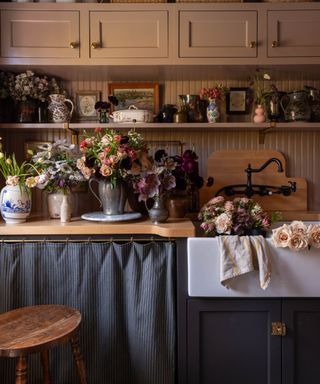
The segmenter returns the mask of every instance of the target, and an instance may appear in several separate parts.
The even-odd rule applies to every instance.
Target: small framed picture
[[[93,121],[97,120],[97,111],[95,110],[95,106],[96,102],[100,100],[100,91],[80,91],[76,93],[76,109],[79,120],[84,120]]]
[[[119,102],[118,105],[113,107],[115,111],[116,110],[128,109],[132,104],[139,109],[150,110],[157,114],[159,111],[159,83],[140,82],[142,83],[113,83],[109,84],[109,89],[111,94],[117,98]]]
[[[249,94],[249,88],[244,87],[242,88],[230,88],[229,92],[227,95],[226,100],[227,114],[245,114],[249,113],[250,106],[249,99],[250,99]]]
[[[24,150],[25,158],[28,160],[30,160],[32,156],[38,152],[42,151],[41,147],[45,147],[51,144],[52,144],[52,142],[34,141],[26,141],[24,144]]]

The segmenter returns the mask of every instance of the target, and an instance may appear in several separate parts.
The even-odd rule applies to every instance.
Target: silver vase
[[[103,209],[103,213],[106,215],[120,215],[124,213],[124,208],[127,197],[126,189],[124,183],[120,181],[113,185],[110,180],[106,179],[102,179],[98,180],[94,178],[89,180],[89,187],[91,191],[100,203],[100,205]],[[93,181],[98,182],[98,192],[99,196],[94,192],[91,185]]]
[[[154,203],[152,207],[153,208],[148,209],[148,213],[151,221],[154,224],[158,224],[164,222],[168,219],[169,215],[169,213],[165,206],[163,198],[159,196],[155,196],[154,199]]]

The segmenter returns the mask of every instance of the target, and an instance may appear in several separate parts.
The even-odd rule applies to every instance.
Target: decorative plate
[[[82,219],[92,221],[111,222],[128,221],[137,219],[142,217],[142,214],[138,212],[127,212],[123,214],[115,215],[104,215],[102,211],[98,211],[96,212],[86,213],[81,216]]]

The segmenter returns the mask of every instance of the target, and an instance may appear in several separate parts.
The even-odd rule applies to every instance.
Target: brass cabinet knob
[[[255,41],[251,41],[249,45],[250,48],[256,48],[256,42]]]
[[[96,42],[92,42],[91,45],[92,48],[95,49],[99,48],[100,46],[100,44]]]
[[[279,42],[277,41],[273,41],[272,44],[272,48],[275,48],[280,46]]]
[[[285,336],[286,334],[286,324],[282,322],[272,322],[271,325],[271,335],[274,336]]]
[[[71,49],[74,49],[78,47],[80,45],[76,42],[70,42],[69,46],[70,46]]]

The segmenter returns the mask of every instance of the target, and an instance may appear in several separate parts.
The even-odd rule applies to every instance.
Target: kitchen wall
[[[143,130],[143,135],[146,140],[181,141],[184,149],[193,148],[199,156],[200,171],[203,176],[207,176],[206,163],[208,155],[219,149],[274,149],[282,152],[287,160],[287,177],[300,176],[306,178],[308,182],[308,205],[310,210],[320,211],[320,161],[319,157],[320,149],[320,131],[310,129],[302,130],[287,129],[282,132],[273,132],[267,133],[263,144],[259,144],[259,134],[250,130],[229,129],[212,130],[204,128],[199,123],[199,128],[193,129],[185,129],[173,128],[169,130],[149,129]],[[248,86],[248,80],[240,81],[215,79],[206,81],[170,81],[160,82],[160,104],[167,103],[178,104],[178,94],[197,94],[202,87],[207,87],[220,82],[227,86]],[[52,141],[70,136],[63,131],[44,130],[31,132],[20,130],[14,134],[7,135],[7,144],[14,152],[19,153],[24,142],[32,140],[47,141]],[[103,81],[71,81],[64,84],[70,95],[74,98],[76,90],[100,90],[104,100],[108,94],[108,83]],[[320,81],[297,79],[290,79],[274,82],[280,90],[286,91],[302,89],[306,83],[320,89]],[[90,195],[82,194],[76,209],[80,212],[98,208],[93,199],[85,199]],[[46,202],[42,195],[37,191],[34,203],[33,211],[39,213],[46,210]],[[169,146],[169,151],[179,153],[179,148],[174,145]],[[251,116],[249,115],[244,117],[250,122]],[[245,182],[245,172],[243,176]]]

